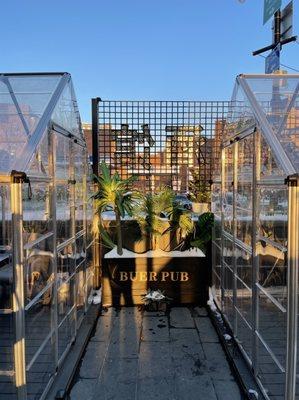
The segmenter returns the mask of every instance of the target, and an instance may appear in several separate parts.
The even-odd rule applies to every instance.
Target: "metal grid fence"
[[[147,192],[156,190],[163,186],[168,186],[179,193],[187,193],[190,189],[190,182],[195,180],[206,189],[212,178],[213,172],[220,162],[220,146],[229,102],[225,101],[110,101],[97,98],[92,100],[93,118],[93,165],[94,173],[98,174],[99,164],[104,161],[109,165],[111,173],[117,172],[124,178],[133,175],[137,177],[136,188]]]

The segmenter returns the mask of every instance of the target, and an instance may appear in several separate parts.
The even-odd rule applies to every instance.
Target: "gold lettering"
[[[188,281],[189,279],[188,272],[181,272],[181,279],[179,280],[184,281]]]
[[[155,272],[151,272],[153,271],[149,272],[149,281],[157,281],[157,273]]]
[[[162,271],[162,277],[161,281],[165,281],[167,276],[168,278],[170,274],[168,273],[170,272],[165,271]]]
[[[147,281],[147,272],[146,271],[142,271],[141,273],[140,271],[140,281]]]
[[[179,272],[172,271],[170,274],[171,274],[171,281],[178,281],[179,277]],[[176,277],[175,279],[175,275],[176,273]]]
[[[126,281],[128,280],[128,276],[127,272],[123,271],[120,271],[120,281]]]
[[[130,280],[132,281],[136,281],[137,279],[137,274],[134,272],[130,272]]]

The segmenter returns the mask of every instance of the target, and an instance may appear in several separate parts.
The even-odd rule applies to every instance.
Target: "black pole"
[[[99,98],[93,98],[92,101],[92,164],[93,174],[97,176],[99,175],[99,143],[98,139],[99,133],[99,127],[98,108],[98,104],[101,99]]]
[[[274,43],[276,47],[281,41],[281,12],[279,8],[275,13],[274,16]],[[278,51],[280,55],[280,49],[278,46]]]

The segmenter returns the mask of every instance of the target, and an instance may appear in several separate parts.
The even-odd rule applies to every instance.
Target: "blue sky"
[[[235,76],[241,73],[259,73],[264,71],[264,58],[251,56],[251,51],[271,43],[271,23],[262,24],[263,10],[263,0],[161,0],[2,0],[1,5],[1,17],[0,31],[1,49],[0,70],[4,72],[21,71],[69,71],[72,75],[83,121],[90,121],[90,98],[99,96],[103,99],[202,100],[225,100],[231,97]],[[287,44],[282,53],[281,62],[298,69],[299,44]],[[299,0],[294,0],[295,20],[299,21]],[[295,21],[294,33],[299,32],[299,28]],[[283,0],[283,7],[288,1]]]

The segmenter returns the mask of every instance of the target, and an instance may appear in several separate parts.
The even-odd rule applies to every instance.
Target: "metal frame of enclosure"
[[[95,98],[92,102],[93,154],[93,165],[94,173],[98,175],[98,165],[105,160],[113,174],[116,170],[124,178],[133,175],[138,178],[135,185],[138,189],[148,192],[157,190],[162,186],[167,186],[180,193],[189,193],[189,184],[197,173],[196,179],[204,189],[209,190],[213,170],[216,164],[220,162],[220,145],[229,102],[221,101],[112,101]]]
[[[221,167],[215,173],[212,191],[212,209],[215,214],[215,231],[213,243],[213,295],[246,359],[266,397],[271,400],[278,399],[293,400],[299,397],[297,379],[299,375],[297,350],[298,338],[297,326],[298,322],[299,202],[299,75],[240,75],[237,79],[228,116],[222,148],[222,158]]]
[[[80,119],[71,78],[68,73],[33,73],[29,74],[0,74],[0,205],[1,209],[0,256],[0,398],[8,400],[43,399],[54,379],[56,374],[76,337],[78,329],[83,320],[89,306],[88,299],[93,284],[94,268],[93,261],[94,241],[91,234],[92,206],[88,200],[91,187],[90,175],[85,141],[82,133]]]

